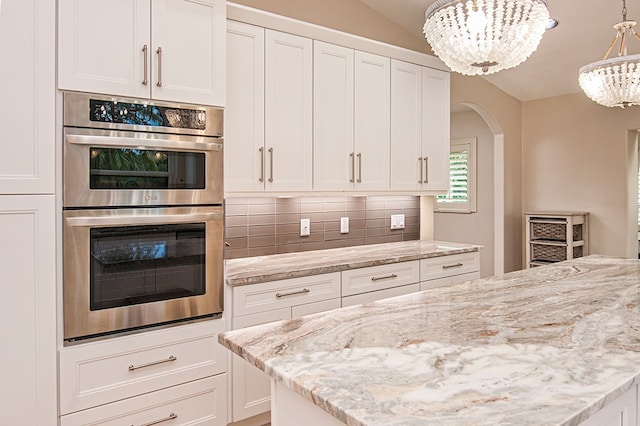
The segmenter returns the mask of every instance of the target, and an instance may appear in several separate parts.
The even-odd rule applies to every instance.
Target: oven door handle
[[[134,215],[127,215],[129,214],[110,216],[79,216],[66,218],[66,222],[69,226],[78,227],[87,227],[91,226],[96,227],[119,226],[165,224],[204,222],[211,220],[221,220],[223,216],[222,213],[212,212],[207,212],[203,213],[174,214]]]
[[[199,151],[207,150],[208,151],[218,151],[222,150],[222,144],[218,142],[198,142],[182,139],[178,140],[174,140],[159,138],[147,139],[149,138],[138,138],[115,136],[83,135],[67,134],[65,137],[68,144],[110,147],[130,147],[142,149],[151,149],[155,150],[172,149]]]

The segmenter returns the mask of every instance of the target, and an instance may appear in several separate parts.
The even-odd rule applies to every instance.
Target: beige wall
[[[628,229],[629,220],[636,202],[635,196],[628,195],[628,167],[628,130],[640,128],[640,111],[638,106],[625,109],[601,107],[581,93],[523,103],[523,210],[569,210],[590,212],[590,252],[594,253],[626,257],[629,239],[636,239]]]
[[[434,239],[446,241],[478,244],[484,246],[480,253],[481,277],[494,276],[494,214],[493,147],[494,141],[493,134],[482,117],[476,111],[466,111],[451,114],[451,139],[477,138],[476,164],[477,212],[469,214],[440,212],[434,214]]]
[[[367,38],[425,53],[431,53],[430,48],[426,40],[415,36],[377,12],[357,0],[236,0],[232,3],[243,5],[304,21]]]
[[[493,134],[504,134],[504,209],[504,272],[522,269],[522,194],[522,103],[489,83],[480,77],[467,77],[452,72],[451,77],[451,106],[462,103],[475,106],[476,110],[483,111]],[[494,194],[497,198],[502,194]]]

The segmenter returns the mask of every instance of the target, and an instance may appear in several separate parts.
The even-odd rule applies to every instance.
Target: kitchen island
[[[609,417],[617,419],[615,424],[636,424],[637,384],[640,374],[640,265],[639,261],[590,256],[556,264],[407,295],[381,301],[225,333],[219,337],[221,343],[271,376],[273,380],[273,426],[346,424],[353,425],[546,425],[609,424]]]

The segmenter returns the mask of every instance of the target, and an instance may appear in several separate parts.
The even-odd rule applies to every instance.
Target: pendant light
[[[640,38],[634,27],[637,23],[632,20],[627,20],[626,0],[622,0],[622,21],[612,26],[617,32],[603,59],[586,65],[579,69],[579,84],[581,88],[588,97],[599,104],[609,107],[617,106],[622,108],[633,105],[640,105],[640,54],[628,55],[626,43],[627,38]],[[617,57],[608,58],[616,43],[618,41]]]
[[[426,19],[423,30],[426,38],[435,54],[453,71],[467,75],[485,75],[517,66],[528,58],[537,48],[549,21],[549,14],[545,0],[438,0],[426,10]]]

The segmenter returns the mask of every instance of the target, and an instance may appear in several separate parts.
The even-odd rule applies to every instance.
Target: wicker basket
[[[534,240],[542,240],[561,241],[565,241],[566,237],[566,224],[564,223],[533,222],[531,224],[531,238]]]
[[[583,246],[576,246],[578,247],[573,247],[573,258],[583,257]]]
[[[531,244],[532,257],[532,261],[543,261],[554,262],[566,260],[566,247],[562,246],[551,245]]]

